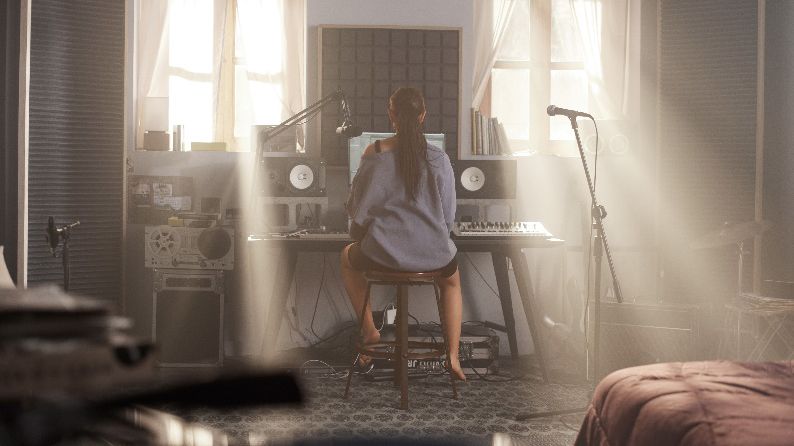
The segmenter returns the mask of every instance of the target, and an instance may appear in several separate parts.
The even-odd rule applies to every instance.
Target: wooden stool
[[[396,364],[395,382],[400,385],[401,393],[401,409],[408,409],[408,395],[407,388],[409,360],[439,358],[449,353],[447,341],[445,336],[443,346],[439,346],[435,343],[408,341],[408,324],[407,298],[405,287],[429,285],[433,287],[435,293],[442,330],[445,326],[443,302],[441,298],[439,287],[434,281],[441,276],[441,271],[437,271],[411,273],[405,272],[392,272],[370,271],[366,272],[367,287],[364,303],[361,314],[359,328],[360,333],[373,285],[389,285],[397,287],[397,316],[395,320],[396,332],[395,341],[382,342],[365,345],[357,345],[347,383],[344,398],[348,397],[353,374],[353,370],[360,355],[364,355],[374,358],[388,359]],[[454,375],[450,374],[453,393],[453,398],[457,400],[457,392]],[[420,352],[415,351],[420,349],[430,351]]]

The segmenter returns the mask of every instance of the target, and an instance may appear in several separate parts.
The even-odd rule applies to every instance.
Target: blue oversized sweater
[[[360,242],[361,251],[375,262],[393,269],[413,272],[434,270],[446,266],[454,257],[457,250],[449,235],[454,223],[456,202],[454,173],[448,155],[438,148],[428,144],[426,168],[422,170],[415,201],[408,197],[406,186],[399,173],[396,151],[384,151],[363,156],[352,184],[346,207],[353,224],[360,226],[366,231]]]

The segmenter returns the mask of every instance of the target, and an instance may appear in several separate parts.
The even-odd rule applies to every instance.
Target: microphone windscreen
[[[345,136],[350,137],[357,137],[363,134],[363,130],[361,127],[352,125],[346,128],[345,132]]]
[[[59,234],[55,225],[54,221],[54,217],[50,216],[48,219],[48,224],[46,232],[46,238],[50,248],[51,252],[58,248],[59,240]]]

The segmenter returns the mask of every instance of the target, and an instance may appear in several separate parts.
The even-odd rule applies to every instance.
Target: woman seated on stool
[[[449,236],[454,222],[456,202],[454,173],[449,159],[444,151],[427,143],[422,128],[426,113],[424,100],[420,91],[414,88],[400,88],[390,97],[388,113],[396,135],[369,145],[363,153],[358,171],[353,181],[346,207],[352,221],[350,233],[355,242],[344,248],[341,257],[343,282],[357,315],[361,312],[365,300],[366,282],[363,272],[370,270],[420,272],[443,270],[442,277],[436,281],[441,291],[444,311],[444,335],[449,346],[448,370],[454,377],[466,381],[458,358],[462,311],[462,298],[455,246]],[[371,309],[367,307],[361,333],[365,344],[377,343],[381,338],[372,318]]]

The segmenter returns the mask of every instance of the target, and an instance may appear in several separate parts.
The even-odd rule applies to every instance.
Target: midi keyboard
[[[451,233],[456,237],[460,238],[473,237],[529,237],[550,238],[554,236],[539,222],[514,221],[509,222],[473,221],[475,222],[456,222]]]

